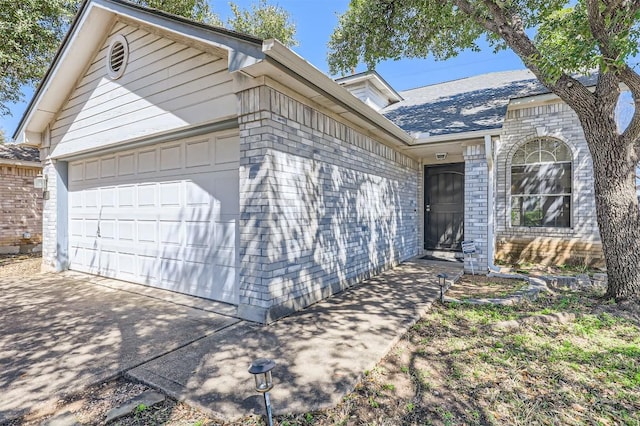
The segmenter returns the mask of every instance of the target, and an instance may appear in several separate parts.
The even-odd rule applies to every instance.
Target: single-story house
[[[84,4],[16,130],[16,139],[40,146],[47,184],[44,211],[43,263],[57,270],[73,269],[185,293],[237,305],[237,316],[264,324],[319,300],[381,270],[431,250],[459,251],[462,239],[475,241],[475,269],[487,271],[494,259],[523,256],[558,262],[578,257],[592,261],[601,259],[591,180],[591,162],[577,118],[565,104],[543,90],[527,71],[500,73],[397,93],[374,71],[334,81],[276,40],[266,40],[198,23],[117,0],[88,0]]]
[[[38,175],[42,179],[42,167],[39,157],[39,149],[33,146],[10,144],[0,144],[0,254],[7,254],[28,253],[40,250],[42,238],[42,189],[37,188]]]

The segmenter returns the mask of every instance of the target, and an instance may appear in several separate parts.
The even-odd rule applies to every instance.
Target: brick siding
[[[496,227],[496,258],[514,261],[520,260],[556,263],[577,262],[602,263],[602,251],[596,215],[593,185],[593,167],[583,131],[577,116],[566,104],[558,102],[551,104],[527,108],[509,110],[502,129],[501,140],[497,150]],[[511,225],[510,213],[511,158],[519,146],[538,137],[549,137],[563,141],[571,150],[573,156],[572,173],[572,224],[570,228],[555,228],[517,227]],[[548,250],[556,251],[552,256]]]
[[[488,166],[484,146],[480,145],[466,146],[464,151],[465,167],[465,188],[464,239],[474,241],[476,248],[476,253],[471,257],[465,256],[464,271],[486,273],[488,262],[488,184]],[[471,264],[473,260],[473,270]]]
[[[417,208],[419,169],[417,162],[342,122],[336,117],[266,86],[262,86],[239,93],[241,150],[240,169],[240,258],[241,266],[240,315],[261,322],[268,322],[315,302],[418,253],[418,218]]]
[[[0,253],[16,253],[20,251],[29,251],[37,249],[42,240],[42,189],[34,189],[34,178],[41,172],[41,168],[26,167],[11,165],[0,165],[0,224]],[[30,238],[24,238],[24,232],[30,233]]]

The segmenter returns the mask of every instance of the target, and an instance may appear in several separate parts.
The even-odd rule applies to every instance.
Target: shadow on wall
[[[82,209],[75,215],[72,207],[70,253],[72,269],[149,285],[170,290],[234,304],[238,304],[238,270],[237,247],[239,243],[237,191],[237,169],[222,172],[203,173],[186,176],[169,176],[151,179],[135,178],[130,183],[100,187],[97,183],[72,193],[72,203],[82,203]]]
[[[520,238],[499,239],[496,245],[496,260],[503,261],[513,264],[526,262],[553,265],[569,264],[596,267],[604,267],[605,263],[600,243],[581,240],[542,237],[528,239]]]
[[[415,210],[417,187],[417,172],[408,169],[391,171],[391,161],[380,158],[378,164],[368,164],[363,161],[354,161],[346,168],[320,160],[325,155],[317,149],[305,157],[271,149],[268,159],[274,172],[273,177],[267,177],[256,164],[252,169],[253,184],[272,196],[268,203],[269,216],[260,220],[253,218],[248,221],[247,229],[256,229],[262,226],[261,220],[268,220],[270,236],[267,246],[268,264],[264,266],[269,282],[269,298],[275,306],[295,300],[298,309],[327,296],[390,265],[415,255],[417,244]],[[332,155],[345,156],[345,142],[334,141]],[[327,146],[325,140],[315,146]]]

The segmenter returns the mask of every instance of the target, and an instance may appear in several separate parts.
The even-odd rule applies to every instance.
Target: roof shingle
[[[39,152],[38,148],[32,146],[12,144],[0,144],[0,162],[3,160],[22,161],[31,162],[40,162]]]
[[[422,133],[426,136],[431,136],[501,128],[510,99],[549,93],[548,89],[541,84],[529,70],[517,70],[491,73],[418,88],[400,92],[404,100],[386,107],[381,113],[408,133]],[[596,83],[593,77],[588,77],[583,81],[588,84]]]

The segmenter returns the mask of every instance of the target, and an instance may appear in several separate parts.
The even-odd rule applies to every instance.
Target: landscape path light
[[[440,295],[440,299],[441,303],[444,303],[444,292],[446,285],[446,281],[448,277],[449,276],[445,273],[441,273],[437,275],[438,281],[439,279]]]
[[[275,367],[276,363],[270,359],[259,358],[252,362],[248,371],[254,375],[255,383],[255,390],[259,393],[263,393],[267,415],[268,425],[273,426],[271,406],[269,396],[269,392],[273,387],[273,383],[271,370]]]

